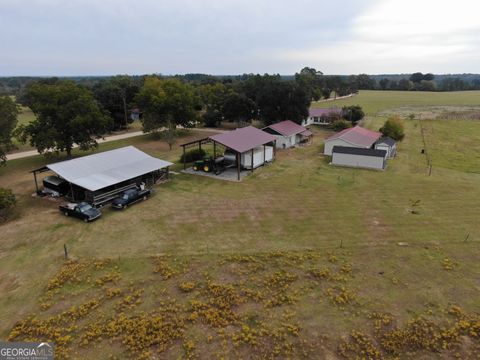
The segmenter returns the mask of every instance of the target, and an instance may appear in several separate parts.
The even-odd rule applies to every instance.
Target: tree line
[[[46,78],[28,82],[16,95],[16,102],[33,110],[35,120],[17,127],[16,120],[19,109],[11,97],[3,96],[0,111],[0,121],[4,121],[0,142],[0,155],[5,161],[5,155],[12,147],[12,136],[38,149],[41,153],[53,151],[64,152],[70,157],[75,143],[82,151],[97,146],[97,140],[110,132],[125,128],[133,121],[132,112],[139,113],[144,132],[161,134],[172,147],[178,127],[193,127],[200,123],[210,127],[218,126],[222,122],[236,122],[239,126],[257,120],[267,125],[287,119],[300,123],[307,117],[311,102],[332,96],[341,96],[357,91],[358,84],[339,77],[325,77],[322,72],[306,67],[288,79],[279,75],[258,75],[251,74],[234,77],[217,77],[199,74],[166,77],[159,75],[141,76],[119,76],[97,79],[84,82],[61,78]]]

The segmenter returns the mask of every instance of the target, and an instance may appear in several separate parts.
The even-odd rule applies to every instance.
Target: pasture
[[[419,107],[446,106],[450,105],[455,106],[466,106],[473,105],[478,106],[480,101],[480,91],[442,92],[426,92],[404,91],[375,91],[363,90],[356,96],[350,98],[324,102],[312,103],[312,107],[328,108],[334,106],[340,107],[360,104],[367,115],[374,115],[384,110],[401,108],[405,107],[409,108],[418,109]]]
[[[278,152],[276,161],[236,184],[191,175],[175,174],[170,182],[156,187],[154,197],[121,212],[105,209],[102,219],[89,225],[60,215],[55,201],[32,197],[34,182],[28,171],[47,162],[41,156],[13,161],[0,170],[0,186],[12,188],[20,201],[11,220],[1,226],[0,259],[0,337],[14,339],[54,339],[58,345],[60,358],[199,358],[309,358],[328,359],[365,357],[370,358],[473,358],[480,350],[480,317],[478,248],[480,244],[480,225],[478,221],[480,121],[449,119],[406,119],[406,138],[385,172],[331,167],[321,153],[323,140],[332,133],[316,127],[313,145]],[[356,98],[347,100],[365,107],[370,114],[410,107],[413,111],[436,106],[476,105],[472,92],[440,94],[407,93],[395,98],[395,92],[362,92]],[[180,151],[148,136],[101,144],[100,151],[131,144],[154,156],[178,162]],[[384,117],[369,115],[363,125],[376,130],[381,126]],[[423,147],[422,128],[433,167],[430,177]],[[181,142],[207,135],[192,131]],[[63,260],[63,243],[68,245],[70,261]]]

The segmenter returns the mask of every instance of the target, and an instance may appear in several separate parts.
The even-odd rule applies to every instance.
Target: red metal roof
[[[284,136],[290,136],[298,134],[303,132],[306,131],[306,128],[290,120],[286,120],[269,126],[267,127],[277,132]]]
[[[230,132],[219,134],[214,135],[209,137],[211,139],[223,145],[240,153],[242,153],[268,143],[276,140],[276,137],[252,126],[248,126],[243,128],[237,129]]]
[[[340,113],[343,111],[339,108],[332,108],[328,109],[320,108],[310,108],[309,111],[309,116],[312,117],[317,117],[326,116],[332,113]]]
[[[345,129],[331,136],[324,141],[328,141],[336,139],[341,139],[346,141],[352,144],[364,147],[370,147],[383,135],[379,132],[377,132],[366,129],[359,126],[356,126],[352,128]]]

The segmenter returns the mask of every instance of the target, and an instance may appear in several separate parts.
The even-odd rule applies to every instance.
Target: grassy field
[[[360,91],[356,97],[325,102],[312,103],[312,107],[328,108],[333,106],[340,107],[360,104],[367,115],[374,115],[384,110],[391,109],[395,109],[405,107],[412,108],[414,113],[415,108],[427,106],[445,106],[449,105],[456,106],[480,105],[480,91],[444,92],[426,92],[404,91]]]
[[[480,350],[480,291],[478,252],[480,233],[477,208],[480,196],[478,143],[480,122],[469,120],[419,120],[406,121],[406,138],[399,146],[398,157],[390,162],[386,172],[331,167],[321,153],[323,140],[331,132],[316,128],[312,146],[278,152],[277,161],[237,184],[184,174],[173,175],[172,181],[156,187],[154,197],[119,213],[107,208],[101,220],[88,225],[60,215],[55,201],[31,197],[35,187],[29,170],[46,163],[41,156],[13,161],[0,170],[0,186],[13,188],[20,201],[12,219],[1,226],[0,259],[0,337],[14,339],[53,339],[59,346],[60,358],[172,358],[400,358],[404,359],[453,358],[473,359]],[[132,144],[155,156],[178,162],[180,148],[169,151],[166,144],[144,136],[101,145],[101,150]],[[363,126],[375,129],[382,125],[383,117],[368,116]],[[422,126],[433,169],[430,177],[423,149]],[[413,105],[390,100],[390,105],[378,106],[376,111]],[[353,102],[372,107],[372,101],[361,93]],[[72,261],[63,261],[63,243],[67,244]],[[470,105],[470,92],[458,103]],[[423,100],[422,108],[440,105]],[[206,135],[191,133],[181,141]]]

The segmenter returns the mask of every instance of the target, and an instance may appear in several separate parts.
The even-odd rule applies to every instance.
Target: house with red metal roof
[[[327,125],[331,124],[335,120],[340,119],[342,114],[342,109],[338,108],[331,108],[327,109],[321,108],[309,108],[309,116],[303,120],[302,125],[306,126],[314,124],[317,125]]]
[[[351,128],[345,129],[331,136],[325,140],[324,154],[332,156],[332,151],[334,146],[352,147],[369,149],[373,147],[377,140],[381,138],[382,134],[379,132],[369,130],[359,126],[356,126]]]
[[[313,135],[311,131],[300,125],[290,120],[286,120],[266,127],[262,130],[277,137],[276,146],[278,148],[283,148],[283,149],[292,147],[301,143],[304,143],[309,141]]]

